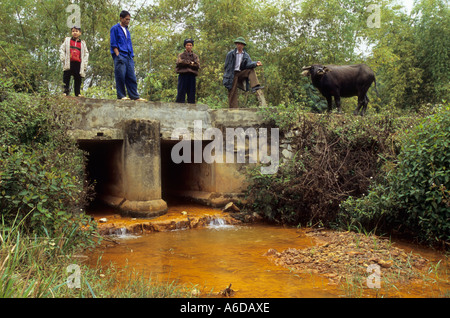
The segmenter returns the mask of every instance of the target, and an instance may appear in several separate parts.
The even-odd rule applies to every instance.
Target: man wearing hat
[[[194,41],[191,39],[185,39],[184,42],[185,51],[178,55],[176,65],[176,72],[179,74],[178,79],[178,84],[177,89],[178,91],[176,101],[178,103],[184,103],[187,94],[187,103],[195,103],[196,81],[196,77],[198,73],[200,65],[198,56],[192,52]]]
[[[258,66],[262,65],[261,61],[253,62],[249,55],[244,49],[246,42],[241,36],[234,40],[236,48],[227,53],[224,68],[223,84],[228,90],[228,100],[230,108],[238,108],[238,88],[248,92],[250,86],[253,93],[254,93],[259,89],[263,89],[259,82],[254,69]]]

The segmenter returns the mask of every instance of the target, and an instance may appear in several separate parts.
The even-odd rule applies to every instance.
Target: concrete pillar
[[[160,137],[160,125],[159,121],[145,120],[129,120],[124,123],[123,162],[123,185],[125,201],[120,205],[120,209],[123,214],[128,216],[145,218],[158,216],[167,213],[167,203],[162,199],[161,192],[161,170]]]

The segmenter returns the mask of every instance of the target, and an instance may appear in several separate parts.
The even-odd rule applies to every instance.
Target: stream
[[[200,293],[200,297],[217,297],[217,293],[231,285],[236,297],[245,298],[313,298],[346,297],[340,284],[331,284],[327,278],[316,274],[295,272],[285,267],[276,265],[265,255],[269,249],[281,251],[291,248],[301,249],[315,246],[314,238],[305,235],[305,229],[259,224],[244,224],[232,225],[226,224],[219,218],[210,221],[205,227],[190,229],[180,229],[139,235],[127,234],[125,230],[116,232],[114,239],[119,243],[106,248],[97,249],[92,259],[96,260],[100,255],[102,264],[112,262],[119,267],[129,266],[141,273],[148,274],[160,281],[174,281],[194,288]],[[427,295],[415,286],[417,293],[403,292],[395,297],[440,297],[441,289],[437,294],[432,291]],[[189,211],[200,207],[193,205],[182,205],[170,208],[175,211]],[[429,250],[421,250],[427,257],[436,259],[443,256]],[[108,214],[104,211],[96,216],[103,217]],[[201,207],[207,211],[215,209],[205,207]]]

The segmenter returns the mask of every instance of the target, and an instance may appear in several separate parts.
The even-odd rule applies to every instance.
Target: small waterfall
[[[128,232],[128,231],[125,227],[121,227],[123,228],[115,229],[112,234],[112,235],[118,237],[116,238],[124,239],[140,237],[138,236]]]
[[[123,227],[119,229],[118,229],[116,234],[120,237],[122,237],[126,235],[127,233],[127,229]]]
[[[212,218],[208,224],[208,227],[211,228],[216,229],[229,228],[233,227],[233,225],[227,224],[225,220],[221,218]]]

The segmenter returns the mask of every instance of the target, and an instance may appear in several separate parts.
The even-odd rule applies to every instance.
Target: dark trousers
[[[117,98],[120,99],[126,96],[128,91],[129,98],[134,100],[140,98],[140,96],[137,90],[137,82],[135,72],[135,67],[134,62],[132,57],[128,55],[128,56],[121,55],[117,56],[113,54],[115,78],[116,84]],[[125,90],[126,87],[127,93]]]
[[[196,78],[195,74],[191,73],[180,73],[178,79],[178,84],[177,89],[178,91],[176,101],[178,103],[185,103],[185,98],[187,94],[187,102],[190,103],[195,103],[196,83]]]
[[[63,72],[64,93],[67,95],[71,94],[70,93],[70,80],[72,75],[74,79],[74,88],[75,96],[79,96],[80,94],[81,83],[82,79],[80,73],[80,68],[81,62],[70,61],[70,70],[67,70]]]
[[[239,71],[235,71],[234,76],[232,87],[228,92],[228,96],[229,108],[238,108],[238,83],[241,82],[245,87],[246,83],[245,81],[247,77],[248,78],[250,83],[250,87],[252,88],[256,86],[260,85],[259,81],[256,74],[255,69],[244,69],[246,70]]]

